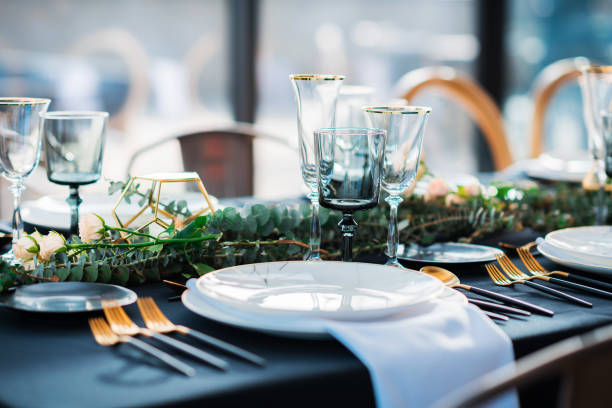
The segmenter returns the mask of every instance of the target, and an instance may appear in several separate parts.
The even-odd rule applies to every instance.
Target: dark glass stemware
[[[44,136],[48,179],[53,183],[70,186],[70,194],[67,200],[71,211],[70,236],[78,234],[78,208],[82,201],[78,192],[79,186],[94,183],[100,178],[101,173],[105,133],[108,116],[108,112],[66,112],[58,111],[41,114],[43,121],[42,126],[43,138]]]
[[[342,211],[343,217],[338,225],[343,235],[343,261],[352,261],[352,242],[357,224],[353,218],[354,211],[370,209],[376,206],[378,201],[384,156],[385,136],[385,130],[358,128],[331,128],[315,130],[315,147],[318,169],[318,179],[319,203],[324,207]]]

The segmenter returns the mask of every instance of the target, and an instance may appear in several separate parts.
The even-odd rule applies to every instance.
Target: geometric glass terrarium
[[[214,215],[213,205],[199,176],[196,172],[177,172],[175,173],[155,173],[143,176],[137,176],[131,177],[113,209],[113,217],[118,227],[127,228],[140,232],[147,229],[150,234],[155,235],[167,229],[173,223],[178,231],[199,216],[209,212]],[[190,192],[190,186],[192,190],[197,185],[197,192]],[[122,233],[123,238],[127,238],[128,233]]]

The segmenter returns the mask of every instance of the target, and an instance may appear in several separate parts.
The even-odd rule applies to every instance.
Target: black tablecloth
[[[231,357],[229,371],[221,372],[185,357],[198,371],[194,378],[186,378],[171,371],[126,345],[111,348],[96,345],[85,320],[91,315],[47,316],[0,309],[0,406],[47,407],[218,406],[257,406],[266,404],[270,406],[374,406],[373,393],[367,370],[350,352],[334,341],[310,341],[281,338],[225,326],[200,317],[187,310],[180,302],[168,302],[167,298],[175,293],[169,288],[156,283],[133,288],[141,296],[152,296],[171,320],[230,341],[262,355],[269,362],[265,368],[259,368]],[[521,285],[511,288],[497,288],[490,282],[482,265],[452,268],[465,283],[512,295],[554,310],[556,314],[552,318],[534,315],[526,319],[513,319],[499,325],[512,339],[517,357],[521,356],[574,334],[581,333],[612,322],[612,301],[579,293],[567,288],[561,289],[592,302],[594,307],[590,309],[570,304]],[[535,237],[528,232],[496,237],[488,241],[495,244],[498,240],[523,244]],[[141,323],[137,307],[133,305],[126,308],[133,319]],[[552,267],[551,263],[542,259],[543,266]],[[195,345],[188,337],[182,339]]]

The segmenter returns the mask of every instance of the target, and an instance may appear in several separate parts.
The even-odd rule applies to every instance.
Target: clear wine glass
[[[22,193],[25,188],[23,182],[33,171],[39,163],[41,148],[40,118],[39,113],[46,111],[51,100],[43,98],[12,98],[2,97],[0,101],[0,169],[3,175],[11,184],[9,189],[13,195],[14,207],[12,218],[13,245],[19,240],[23,231],[23,222],[21,217],[20,206]],[[2,256],[5,261],[12,262],[16,260],[12,251]]]
[[[604,121],[603,112],[608,112],[612,110],[612,66],[584,65],[581,69],[581,74],[579,78],[579,83],[581,88],[583,101],[583,113],[588,133],[589,149],[593,158],[595,174],[599,188],[596,204],[595,213],[595,225],[601,225],[605,223],[607,216],[606,194],[605,193],[606,177],[605,162]]]
[[[362,108],[366,113],[370,121],[370,126],[386,130],[386,142],[384,164],[381,186],[389,194],[385,200],[390,206],[390,219],[387,243],[387,265],[403,268],[397,258],[397,252],[399,236],[397,224],[397,210],[399,205],[403,200],[401,194],[412,185],[416,177],[420,158],[425,127],[431,108],[427,107],[405,106],[375,106]]]
[[[333,75],[312,74],[310,75],[290,75],[290,79],[293,85],[297,106],[298,137],[302,178],[310,190],[308,196],[312,204],[312,217],[310,239],[310,249],[303,259],[308,260],[321,260],[320,253],[320,235],[319,208],[317,178],[317,168],[314,149],[314,130],[321,128],[333,128],[335,124],[335,117],[338,92],[345,76]]]
[[[70,186],[70,194],[67,200],[71,212],[70,235],[78,235],[78,208],[82,201],[78,192],[79,186],[93,183],[99,180],[101,173],[106,126],[109,114],[106,112],[66,111],[41,113],[42,121],[42,132],[44,137],[48,179],[53,183]]]
[[[332,128],[315,130],[315,151],[318,170],[318,189],[319,203],[324,207],[342,211],[343,217],[338,225],[343,234],[343,261],[352,261],[352,242],[357,224],[353,218],[353,212],[357,210],[365,210],[375,207],[378,203],[382,170],[384,159],[385,131],[378,129],[354,128]]]
[[[603,125],[604,147],[604,165],[606,174],[608,178],[612,179],[612,107],[610,107],[610,111],[602,111]]]

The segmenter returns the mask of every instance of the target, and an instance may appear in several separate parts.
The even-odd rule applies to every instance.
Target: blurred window
[[[0,16],[0,96],[41,96],[53,98],[49,110],[105,110],[111,112],[111,126],[108,134],[103,174],[108,178],[122,178],[130,154],[139,147],[158,138],[190,130],[210,121],[231,120],[230,103],[227,90],[229,81],[226,0],[115,0],[93,1],[71,0],[3,0]],[[166,149],[151,159],[154,165],[163,162],[169,170],[181,170],[180,153],[177,145]],[[43,181],[40,193],[54,186]],[[91,187],[104,189],[103,182]]]
[[[509,19],[506,39],[507,89],[504,107],[504,114],[509,133],[517,157],[527,157],[529,147],[529,127],[532,117],[532,104],[530,91],[537,74],[548,65],[561,59],[582,56],[599,63],[608,65],[612,63],[612,3],[608,0],[516,0],[507,2]],[[545,127],[545,151],[554,152],[565,156],[580,149],[586,150],[586,132],[582,115],[582,101],[578,84],[574,83],[561,89],[552,100],[547,113]]]

